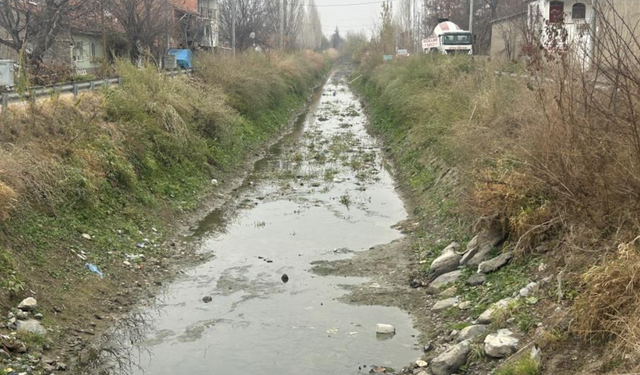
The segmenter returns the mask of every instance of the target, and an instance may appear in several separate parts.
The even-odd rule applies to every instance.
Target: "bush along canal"
[[[93,364],[89,373],[112,372],[117,369],[137,374],[236,374],[271,375],[358,374],[392,371],[418,359],[422,353],[412,319],[393,298],[403,292],[393,285],[394,273],[404,281],[401,249],[385,244],[402,242],[402,234],[393,226],[406,219],[407,213],[383,158],[380,144],[366,132],[366,117],[358,101],[347,86],[347,71],[337,68],[289,134],[271,148],[267,156],[255,164],[254,170],[228,201],[191,228],[187,240],[196,245],[205,260],[162,288],[152,304],[127,317],[103,339],[101,365]],[[403,285],[409,295],[413,292]]]

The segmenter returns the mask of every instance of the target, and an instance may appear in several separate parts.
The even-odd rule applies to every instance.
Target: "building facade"
[[[551,49],[565,50],[571,48],[579,59],[583,61],[594,51],[594,36],[602,35],[603,24],[621,26],[619,20],[623,19],[628,25],[636,25],[640,20],[640,0],[613,0],[601,1],[598,12],[594,12],[591,0],[533,0],[528,2],[527,11],[492,21],[492,35],[490,55],[497,58],[516,59],[526,53],[523,49],[527,44],[538,45]],[[623,36],[640,38],[640,29],[636,29],[636,35],[629,35],[632,31],[619,29]],[[593,21],[596,16],[601,20],[596,22],[597,27],[595,33],[592,30]]]

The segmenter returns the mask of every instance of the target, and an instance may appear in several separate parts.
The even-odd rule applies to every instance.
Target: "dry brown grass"
[[[15,203],[17,196],[14,190],[5,184],[4,182],[0,181],[0,221],[3,221],[7,219]]]
[[[630,242],[619,245],[616,253],[608,255],[600,265],[594,266],[582,276],[582,284],[583,290],[574,307],[576,320],[576,330],[589,340],[594,338],[605,339],[615,338],[617,342],[612,348],[612,352],[621,351],[640,357],[640,254],[637,244],[640,237]]]

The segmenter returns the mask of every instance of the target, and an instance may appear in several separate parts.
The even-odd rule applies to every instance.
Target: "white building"
[[[533,33],[540,36],[542,45],[550,49],[565,50],[569,48],[577,53],[580,58],[587,56],[591,50],[593,35],[591,31],[591,23],[593,15],[592,0],[533,0],[528,2],[526,10],[501,19],[493,20],[492,25],[491,56],[501,56],[511,59],[517,59],[522,53],[523,40],[530,40],[530,36],[525,36],[524,33]]]
[[[591,31],[591,21],[594,14],[590,0],[534,0],[529,3],[528,8],[528,16],[529,22],[534,22],[538,28],[542,28],[542,41],[545,46],[552,48],[571,48],[581,57],[588,56],[592,46],[593,33]],[[558,34],[554,34],[553,29],[562,31]]]

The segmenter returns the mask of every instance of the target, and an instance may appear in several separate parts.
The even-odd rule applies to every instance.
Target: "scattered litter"
[[[125,254],[126,258],[131,261],[136,261],[140,260],[145,257],[144,256],[143,254],[127,254],[129,253]]]
[[[137,246],[137,248],[142,249],[146,247],[145,243],[139,243],[135,246]]]
[[[286,284],[289,280],[289,278],[287,274],[283,274],[281,278],[282,282]]]
[[[337,328],[331,328],[327,330],[326,333],[331,335],[335,335],[339,333],[339,329]]]
[[[83,238],[87,240],[91,240],[92,238],[92,236],[86,233],[84,233],[80,236]]]
[[[217,179],[213,179],[212,178],[211,183],[213,186],[217,186],[219,183]]]
[[[89,271],[96,274],[102,279],[103,277],[103,273],[99,270],[97,266],[91,263],[87,263],[85,266]]]

